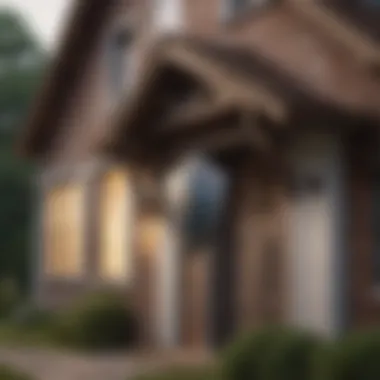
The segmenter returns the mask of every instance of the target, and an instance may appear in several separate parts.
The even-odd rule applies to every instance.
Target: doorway
[[[167,205],[167,231],[163,248],[160,254],[158,298],[159,297],[160,330],[163,344],[172,347],[180,344],[190,347],[203,347],[214,343],[221,327],[215,325],[218,313],[222,313],[220,288],[226,271],[225,242],[221,235],[229,193],[229,177],[224,170],[204,155],[196,154],[182,160],[166,177],[165,186]],[[224,278],[224,284],[228,279]]]

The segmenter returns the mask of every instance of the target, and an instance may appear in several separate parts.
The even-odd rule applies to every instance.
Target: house
[[[20,142],[21,151],[39,163],[40,171],[37,180],[39,202],[35,252],[35,296],[37,301],[50,306],[63,305],[78,294],[109,286],[132,300],[140,321],[142,345],[158,347],[207,347],[221,344],[238,333],[269,322],[293,324],[332,336],[346,329],[374,324],[380,321],[380,202],[379,158],[380,80],[379,22],[380,6],[376,1],[352,0],[245,0],[76,0],[62,43]]]

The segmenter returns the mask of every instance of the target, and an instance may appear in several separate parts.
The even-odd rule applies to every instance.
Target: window
[[[188,197],[188,203],[184,213],[184,228],[187,241],[191,246],[195,246],[212,244],[219,231],[220,221],[224,216],[223,214],[225,210],[228,187],[228,179],[226,174],[219,168],[211,163],[206,159],[201,159],[189,180]]]
[[[75,277],[81,275],[83,271],[84,239],[84,188],[80,185],[69,185],[55,189],[48,193],[45,205],[45,244],[44,269],[46,274],[61,277]]]
[[[267,0],[222,0],[223,11],[223,15],[227,18],[233,17],[233,16],[242,14],[244,12],[254,7],[259,7],[264,5],[269,1]]]
[[[131,51],[130,47],[132,42],[132,32],[127,29],[118,30],[111,35],[108,45],[107,58],[108,56],[108,67],[110,87],[112,96],[113,97],[119,98],[125,88],[129,85],[129,80],[132,76],[131,72]]]
[[[132,205],[131,190],[128,185],[127,176],[125,172],[121,170],[107,173],[104,177],[101,184],[100,205],[100,244],[99,273],[102,279],[117,281],[129,280],[131,273],[131,231],[133,226],[132,215]]]
[[[182,27],[183,23],[182,2],[184,0],[153,0],[154,3],[153,8],[153,16],[155,28],[160,30],[169,31],[176,30]]]

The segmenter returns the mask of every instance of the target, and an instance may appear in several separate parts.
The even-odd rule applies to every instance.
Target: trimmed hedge
[[[263,378],[264,367],[264,363],[268,356],[270,350],[273,346],[281,330],[269,328],[252,332],[239,338],[227,348],[223,355],[222,363],[223,373],[227,379],[236,380],[258,380]]]
[[[158,373],[150,374],[140,376],[135,380],[220,380],[219,373],[214,368],[204,367],[178,367],[174,368],[167,369]]]
[[[321,341],[316,337],[307,333],[299,331],[284,331],[278,335],[277,339],[272,342],[272,346],[268,350],[268,356],[264,359],[263,374],[263,379],[268,380],[302,380],[313,379],[319,371],[319,365],[325,365],[317,360],[323,346]]]
[[[228,380],[303,380],[314,379],[317,374],[328,373],[321,367],[325,364],[321,360],[322,355],[325,351],[321,340],[308,333],[280,328],[267,328],[260,331],[255,331],[250,333],[239,339],[228,348],[224,354],[223,359],[223,373]]]
[[[131,310],[126,304],[125,300],[112,293],[100,293],[87,296],[76,303],[70,308],[59,314],[52,332],[55,340],[59,343],[68,346],[85,349],[116,349],[129,347],[135,342],[136,336],[137,326]]]

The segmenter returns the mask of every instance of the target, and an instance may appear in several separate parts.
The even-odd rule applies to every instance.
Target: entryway
[[[178,161],[177,165],[168,172],[165,178],[165,185],[167,204],[167,215],[165,240],[159,250],[158,268],[159,268],[157,293],[159,322],[157,326],[160,344],[167,349],[180,346],[189,347],[208,347],[220,339],[221,329],[216,323],[226,324],[221,304],[220,286],[222,282],[220,277],[226,270],[226,244],[225,237],[220,234],[229,200],[230,180],[228,173],[204,154],[193,154]],[[229,278],[224,276],[224,283],[228,285]]]

